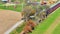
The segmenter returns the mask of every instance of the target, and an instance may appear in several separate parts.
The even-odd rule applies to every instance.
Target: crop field
[[[57,26],[60,23],[59,20],[60,20],[60,18],[57,18],[60,17],[60,8],[58,8],[55,12],[49,15],[46,20],[43,21],[42,23],[39,24],[38,26],[36,26],[35,30],[31,34],[51,34],[53,32],[53,34],[55,33],[55,34],[57,34],[57,32],[60,33],[60,30],[59,30],[60,27],[59,26]],[[56,31],[56,29],[59,29]],[[55,21],[57,22],[55,23]],[[56,28],[56,26],[58,27]],[[56,28],[56,29],[55,28]],[[55,30],[54,30],[55,29]],[[54,32],[53,31],[54,31]]]
[[[0,9],[0,34],[3,34],[10,28],[15,24],[17,24],[15,23],[19,21],[21,17],[21,13],[19,12],[14,11],[10,10],[8,10]]]

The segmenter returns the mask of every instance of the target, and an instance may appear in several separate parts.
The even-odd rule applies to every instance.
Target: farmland
[[[3,34],[10,28],[15,24],[17,24],[15,23],[19,21],[21,17],[21,13],[19,12],[8,10],[6,10],[0,9],[0,34]]]

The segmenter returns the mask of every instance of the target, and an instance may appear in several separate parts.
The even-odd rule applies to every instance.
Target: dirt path
[[[51,34],[52,32],[56,27],[56,25],[57,27],[60,22],[60,15],[51,25],[46,31],[46,32],[43,33],[46,34]]]
[[[10,28],[18,21],[21,19],[21,13],[9,10],[1,10],[0,13],[0,34],[4,34],[4,32],[5,32]]]

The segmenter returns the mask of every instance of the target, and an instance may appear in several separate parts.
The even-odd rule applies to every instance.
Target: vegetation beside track
[[[30,34],[43,34],[49,27],[55,20],[60,14],[60,8],[58,8],[55,12],[49,15],[46,20],[45,20],[37,26],[33,32]]]

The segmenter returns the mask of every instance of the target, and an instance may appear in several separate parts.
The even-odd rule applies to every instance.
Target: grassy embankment
[[[46,20],[45,20],[37,26],[33,32],[30,34],[43,34],[49,27],[55,20],[60,14],[60,8],[58,8],[54,13],[49,15]]]

